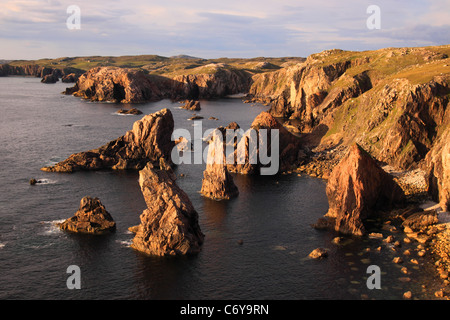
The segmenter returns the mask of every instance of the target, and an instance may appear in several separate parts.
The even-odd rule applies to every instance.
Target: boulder
[[[407,227],[414,231],[418,231],[423,229],[431,225],[439,223],[438,222],[438,217],[435,211],[434,210],[432,211],[428,211],[418,212],[413,214],[407,218],[406,219],[402,224],[403,227]]]
[[[322,248],[317,248],[313,250],[309,255],[310,258],[317,259],[326,258],[328,255],[328,253],[326,249]]]
[[[172,166],[171,155],[171,151],[175,145],[171,138],[174,126],[174,121],[171,111],[166,108],[155,113],[147,115],[133,124],[133,128],[124,135],[116,139],[97,149],[74,154],[53,166],[41,168],[41,170],[49,172],[71,172],[85,170],[92,170],[111,169],[115,170],[132,169],[139,170],[145,167],[147,161],[159,166],[162,158],[165,164]]]
[[[141,252],[151,255],[161,256],[170,255],[182,255],[198,253],[204,240],[204,235],[201,231],[198,221],[198,214],[194,208],[188,196],[175,182],[175,176],[172,170],[161,170],[154,168],[150,163],[140,172],[139,182],[147,207],[140,216],[141,223],[134,229],[135,235],[131,247]]]
[[[229,199],[238,195],[239,193],[238,189],[234,183],[233,178],[227,169],[225,155],[225,146],[222,137],[222,132],[215,130],[212,137],[211,142],[208,147],[208,152],[207,163],[202,183],[201,194],[207,197],[216,200]]]
[[[320,225],[323,229],[324,221],[327,221],[328,227],[344,234],[357,235],[362,235],[365,233],[364,220],[372,216],[376,215],[379,210],[387,209],[404,202],[405,196],[402,190],[388,173],[383,170],[370,155],[366,152],[358,145],[354,144],[338,165],[334,169],[330,175],[326,188],[326,192],[329,203],[329,210],[324,218],[320,219]]]
[[[99,199],[90,197],[87,196],[81,199],[80,205],[78,210],[73,217],[66,220],[62,223],[58,224],[61,229],[73,232],[80,233],[101,234],[107,232],[114,231],[116,227],[116,224],[113,219]]]
[[[184,109],[196,111],[202,110],[201,109],[200,101],[190,100],[189,100],[181,107]]]

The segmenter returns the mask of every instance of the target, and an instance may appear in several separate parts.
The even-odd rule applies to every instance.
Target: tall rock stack
[[[366,152],[358,145],[354,144],[346,155],[331,173],[327,184],[326,191],[329,203],[329,210],[325,217],[320,219],[315,227],[323,227],[333,229],[344,234],[359,235],[365,234],[364,220],[372,216],[376,215],[378,210],[387,209],[401,203],[405,200],[405,196],[402,190],[388,173],[383,170],[370,155]]]
[[[131,229],[136,233],[132,243],[131,247],[146,254],[158,256],[195,254],[199,252],[204,239],[204,235],[201,231],[198,221],[198,214],[194,208],[188,196],[175,182],[175,176],[171,170],[161,170],[153,168],[152,164],[148,164],[141,172],[139,181],[141,188],[147,207],[140,216],[141,224]]]
[[[222,132],[217,129],[214,132],[209,145],[207,163],[202,184],[201,193],[205,196],[217,200],[230,199],[238,195],[239,193],[238,189],[234,183],[233,178],[227,169],[225,154],[225,145],[222,138]]]

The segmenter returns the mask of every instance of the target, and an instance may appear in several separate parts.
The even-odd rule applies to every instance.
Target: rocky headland
[[[133,128],[122,136],[108,143],[100,148],[78,153],[72,155],[68,158],[52,166],[42,168],[41,170],[49,172],[63,172],[70,173],[75,171],[108,169],[119,170],[129,169],[140,170],[149,162],[155,165],[164,167],[172,165],[171,156],[172,149],[175,145],[171,138],[174,126],[174,121],[171,111],[166,108],[157,112],[145,116],[133,124]]]

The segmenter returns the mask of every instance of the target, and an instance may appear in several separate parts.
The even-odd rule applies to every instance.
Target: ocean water
[[[401,299],[405,291],[412,291],[414,299],[433,299],[422,286],[433,287],[435,279],[425,258],[410,256],[419,260],[418,266],[405,260],[403,265],[392,264],[392,259],[408,248],[406,244],[396,252],[387,244],[378,239],[352,239],[346,246],[336,246],[330,241],[337,235],[313,229],[310,225],[326,213],[328,206],[325,190],[326,181],[296,174],[269,176],[252,176],[233,175],[240,192],[236,199],[218,202],[204,198],[199,194],[204,164],[180,165],[176,170],[179,186],[186,191],[199,214],[199,224],[206,237],[202,250],[198,255],[187,257],[149,257],[129,248],[133,235],[127,229],[139,223],[139,216],[146,207],[138,183],[138,172],[99,171],[68,174],[41,172],[41,167],[63,160],[73,153],[98,147],[124,134],[140,116],[121,116],[114,114],[119,108],[130,107],[111,103],[91,103],[75,97],[60,94],[68,85],[63,83],[42,84],[38,78],[9,77],[0,79],[0,299],[269,299],[276,300],[331,299]],[[71,234],[58,229],[54,224],[72,216],[77,211],[81,198],[87,195],[100,198],[117,223],[116,233],[99,236]],[[203,130],[236,121],[244,130],[248,128],[255,117],[268,107],[241,103],[240,99],[231,98],[202,102],[202,110],[195,113],[203,116]],[[135,105],[147,115],[167,107],[173,112],[176,128],[194,129],[194,122],[186,120],[195,112],[180,109],[178,103],[162,102]],[[66,282],[70,275],[66,272],[69,265],[78,265],[81,271],[81,290],[68,290]],[[375,264],[381,269],[381,289],[368,289],[366,282],[369,275],[366,268]],[[319,261],[308,258],[308,254],[317,247],[327,248],[330,256]],[[405,276],[399,269],[406,265],[411,273]],[[29,184],[31,177],[40,180],[34,187]],[[212,115],[220,120],[208,120]]]

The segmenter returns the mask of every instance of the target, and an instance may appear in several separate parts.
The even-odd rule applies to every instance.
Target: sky
[[[450,44],[450,0],[395,1],[389,0],[316,0],[312,1],[294,0],[232,0],[224,1],[208,0],[111,0],[107,1],[79,0],[0,0],[0,59],[33,59],[98,55],[107,56],[154,54],[165,56],[184,54],[204,58],[228,57],[233,58],[307,56],[324,50],[336,48],[346,50],[373,50],[388,47],[407,47]],[[75,28],[74,11],[66,11],[71,5],[79,8],[79,28]],[[378,12],[367,10],[372,5],[378,6]]]

